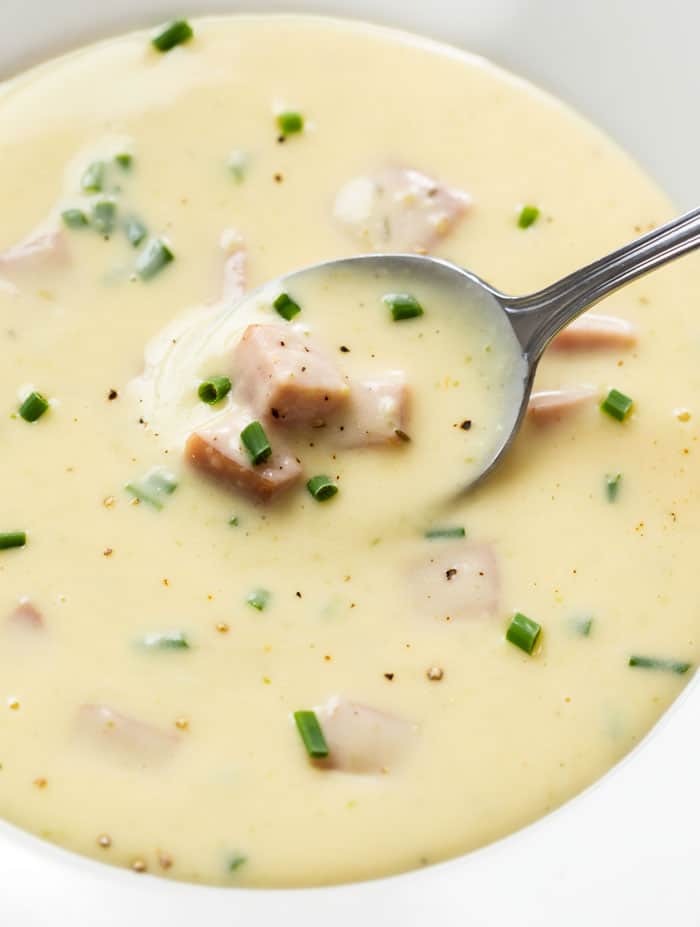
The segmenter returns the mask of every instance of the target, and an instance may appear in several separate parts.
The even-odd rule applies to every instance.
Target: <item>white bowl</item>
[[[698,792],[700,756],[693,739],[700,728],[700,688],[696,679],[642,745],[593,787],[537,823],[476,853],[416,872],[367,883],[323,889],[278,891],[207,888],[173,883],[112,868],[74,856],[0,822],[0,924],[10,927],[142,927],[176,927],[286,924],[290,927],[354,927],[358,925],[462,927],[617,925],[699,924],[700,882],[696,872],[700,850]],[[423,4],[392,0],[340,0],[186,0],[187,14],[226,10],[311,12],[350,16],[402,27],[469,48],[550,89],[594,120],[633,153],[679,203],[691,206],[697,194],[700,130],[697,118],[696,36],[700,30],[700,6],[684,0],[588,0],[583,4],[552,0],[433,0]],[[95,38],[158,21],[173,13],[172,0],[113,0],[98,4],[85,0],[0,0],[0,78],[10,76],[22,67]]]

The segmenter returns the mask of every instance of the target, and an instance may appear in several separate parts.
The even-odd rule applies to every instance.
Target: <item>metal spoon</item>
[[[586,310],[609,294],[650,271],[700,246],[700,208],[696,208],[534,294],[523,296],[505,295],[471,272],[444,260],[415,254],[373,254],[325,262],[287,275],[287,280],[312,272],[363,268],[397,275],[409,272],[444,286],[449,283],[457,297],[479,298],[489,304],[495,312],[505,315],[521,348],[526,371],[517,407],[512,408],[511,427],[504,430],[502,440],[465,489],[470,489],[485,479],[501,461],[512,444],[526,413],[536,369],[546,347],[559,332]]]

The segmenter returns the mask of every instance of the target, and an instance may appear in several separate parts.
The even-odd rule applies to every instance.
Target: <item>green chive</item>
[[[156,50],[163,53],[167,52],[178,45],[185,43],[193,37],[193,30],[187,20],[179,19],[167,23],[159,27],[157,31],[152,37],[151,42]]]
[[[629,397],[615,389],[611,389],[606,397],[602,402],[600,407],[602,411],[619,421],[624,421],[630,412],[633,406],[633,400]]]
[[[294,712],[294,719],[300,735],[308,754],[312,758],[326,758],[329,754],[329,749],[319,722],[315,712],[308,710]]]
[[[32,423],[38,420],[49,408],[49,402],[40,392],[33,391],[28,394],[19,407],[19,415],[26,421]]]
[[[536,222],[540,214],[540,211],[538,207],[531,205],[524,205],[519,214],[517,223],[520,229],[524,229],[528,228]]]
[[[81,177],[81,189],[87,193],[97,193],[102,191],[104,182],[105,166],[104,162],[100,161],[95,161],[88,166]]]
[[[246,598],[246,603],[252,607],[259,611],[264,611],[269,603],[270,594],[267,590],[260,588],[249,593]]]
[[[332,481],[330,477],[323,475],[318,475],[311,478],[307,483],[307,488],[310,493],[317,501],[322,502],[328,500],[338,492],[338,486]]]
[[[531,655],[541,634],[541,627],[538,623],[519,612],[517,612],[514,616],[506,632],[506,639],[527,653]]]
[[[692,663],[679,661],[634,655],[629,657],[628,666],[647,669],[667,671],[680,675],[685,674],[691,667]]]
[[[139,277],[145,281],[149,280],[165,268],[168,264],[174,260],[174,255],[166,243],[161,239],[152,239],[140,254],[136,262],[136,271]]]
[[[575,633],[581,636],[586,637],[590,636],[593,622],[593,618],[588,616],[576,618],[572,621],[572,626]]]
[[[406,293],[388,293],[382,297],[384,303],[390,308],[393,320],[398,321],[405,320],[418,317],[424,314],[423,308],[413,295]]]
[[[198,390],[198,395],[201,401],[211,405],[218,403],[227,395],[231,388],[231,381],[228,377],[222,376],[211,378],[200,383]]]
[[[146,226],[138,218],[132,217],[126,220],[124,226],[126,237],[133,247],[137,247],[146,239],[148,232]]]
[[[228,168],[236,182],[240,183],[244,180],[249,160],[248,156],[243,150],[234,150],[229,156],[227,163]]]
[[[272,452],[271,446],[262,425],[259,421],[253,421],[242,430],[240,434],[240,438],[242,443],[248,452],[254,465],[257,465],[268,459]]]
[[[622,477],[621,473],[617,473],[613,474],[606,474],[605,479],[605,484],[607,500],[612,503],[616,500],[618,496]]]
[[[145,635],[140,642],[143,646],[149,649],[169,650],[178,649],[189,649],[190,645],[185,633],[181,631],[170,631],[166,632],[156,632]]]
[[[8,532],[0,533],[0,550],[23,547],[26,545],[27,539],[26,532],[22,531],[15,531],[13,532]]]
[[[300,113],[293,111],[285,111],[277,115],[277,126],[283,135],[288,135],[298,133],[302,131],[304,127],[304,118]]]
[[[126,152],[122,152],[115,155],[114,160],[116,164],[126,171],[130,170],[132,166],[133,162],[133,158],[132,154]]]
[[[229,872],[234,872],[238,870],[247,860],[247,856],[240,854],[234,854],[230,859],[227,867]]]
[[[427,530],[424,534],[426,539],[448,539],[463,538],[467,535],[464,527],[442,527]]]
[[[279,294],[272,304],[280,316],[289,321],[297,315],[301,311],[301,307],[285,292]]]
[[[238,516],[232,516],[228,521],[228,525],[231,526],[238,527],[239,525],[239,520]]]
[[[88,217],[86,215],[81,209],[73,208],[64,210],[61,214],[62,219],[67,228],[76,229],[86,227],[89,223]]]
[[[94,203],[92,210],[92,220],[94,228],[101,234],[107,236],[111,234],[114,229],[117,209],[116,204],[113,200],[107,199],[100,199]]]
[[[157,467],[150,471],[141,479],[127,483],[125,487],[128,492],[137,499],[150,505],[160,511],[163,507],[164,498],[174,493],[178,485],[177,481],[173,474],[161,468]]]

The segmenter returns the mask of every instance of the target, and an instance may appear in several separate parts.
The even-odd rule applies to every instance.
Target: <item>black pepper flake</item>
[[[112,401],[118,398],[118,394],[117,390],[113,388],[109,390],[108,395],[108,400]]]
[[[274,181],[277,183],[282,183],[283,181],[283,177],[282,173],[279,173],[279,172],[274,174]]]
[[[470,420],[465,420],[461,423],[460,428],[463,430],[467,431],[471,429],[472,425],[472,421]]]
[[[392,672],[388,672],[383,674],[385,679],[386,678],[388,681],[392,681],[394,679],[394,675],[396,675]]]
[[[404,431],[400,429],[395,429],[395,434],[401,441],[406,442],[410,442],[411,440],[410,436]]]
[[[272,417],[276,419],[279,419],[280,415],[279,410],[275,408],[270,409]]]
[[[296,592],[296,597],[300,599],[302,598],[302,593],[299,591]]]
[[[343,353],[348,353],[350,352],[350,348],[344,345],[341,345],[339,350]]]
[[[279,144],[283,144],[286,140],[286,136],[282,134],[277,137],[277,141]]]
[[[457,573],[457,569],[455,568],[451,568],[446,571],[445,576],[446,574],[446,578],[449,582]]]

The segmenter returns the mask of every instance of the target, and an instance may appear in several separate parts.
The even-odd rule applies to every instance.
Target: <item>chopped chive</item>
[[[74,229],[85,227],[89,224],[88,218],[83,210],[76,208],[70,208],[63,211],[61,214],[62,219],[66,227]]]
[[[252,607],[259,611],[264,611],[269,603],[270,595],[268,590],[260,588],[252,591],[246,596],[246,603]]]
[[[133,247],[137,247],[146,239],[148,232],[146,226],[138,219],[134,217],[130,217],[125,221],[124,230],[127,238]]]
[[[130,170],[133,164],[133,155],[127,152],[122,152],[115,155],[114,158],[115,163],[124,170],[126,171]]]
[[[151,43],[157,51],[164,53],[169,51],[173,48],[190,40],[193,36],[193,30],[187,20],[179,19],[167,23],[159,27],[156,33],[152,36]]]
[[[633,400],[629,397],[614,388],[609,391],[607,397],[601,402],[600,409],[609,415],[619,421],[624,421],[630,412],[633,406]]]
[[[572,623],[573,630],[580,636],[589,637],[590,635],[593,623],[593,618],[589,616],[575,618]]]
[[[248,155],[243,150],[234,150],[229,156],[227,162],[228,169],[237,183],[241,183],[245,178],[249,160]]]
[[[242,430],[240,434],[240,438],[242,443],[248,452],[254,465],[257,465],[263,462],[271,455],[272,451],[271,446],[262,425],[259,421],[253,421]]]
[[[227,866],[229,872],[234,872],[238,870],[247,860],[247,856],[240,854],[234,854],[230,859]]]
[[[423,534],[426,539],[448,539],[463,538],[467,535],[464,527],[457,526],[455,527],[444,527],[429,529]]]
[[[524,205],[519,214],[517,223],[519,228],[526,229],[533,225],[537,220],[540,214],[540,210],[538,207],[531,205]]]
[[[231,380],[227,377],[221,376],[211,378],[200,383],[198,390],[198,395],[201,401],[211,405],[218,403],[227,395],[231,388]]]
[[[312,758],[326,758],[329,754],[329,749],[319,722],[315,712],[308,710],[303,710],[294,712],[294,719],[301,738],[309,756]]]
[[[519,612],[517,612],[514,616],[506,632],[506,639],[527,653],[531,655],[541,633],[541,627],[538,623]]]
[[[387,293],[382,298],[383,302],[390,308],[393,320],[398,321],[405,320],[418,317],[423,315],[424,311],[421,305],[412,294],[404,293]]]
[[[157,238],[151,240],[141,253],[136,262],[136,271],[139,277],[145,281],[149,280],[165,268],[168,264],[174,260],[174,255],[166,243],[161,239]]]
[[[622,475],[621,473],[610,474],[610,473],[605,475],[605,481],[606,495],[608,502],[614,502],[618,497]]]
[[[239,525],[239,520],[238,516],[232,516],[228,521],[228,525],[231,526],[238,527]]]
[[[172,649],[189,649],[190,645],[185,633],[181,631],[169,631],[165,632],[155,632],[144,635],[140,642],[145,647],[149,649],[171,650]]]
[[[162,468],[156,467],[150,471],[141,479],[127,483],[125,487],[128,492],[137,499],[150,505],[160,511],[163,507],[164,498],[174,493],[178,485],[176,478],[173,474]]]
[[[328,500],[338,492],[338,486],[332,481],[330,477],[323,475],[318,475],[311,478],[307,483],[307,488],[309,492],[317,501],[322,502]]]
[[[280,316],[289,321],[297,315],[301,311],[301,307],[285,292],[279,294],[273,302],[274,307]]]
[[[8,532],[0,533],[0,550],[24,547],[26,545],[27,539],[26,532],[22,531],[14,531],[12,532]]]
[[[38,420],[49,408],[49,402],[40,392],[32,391],[24,399],[19,408],[19,414],[27,422],[32,423]]]
[[[113,200],[107,199],[100,199],[94,203],[92,210],[92,219],[93,225],[98,232],[103,235],[110,235],[114,229],[117,209],[116,204]]]
[[[283,135],[289,135],[301,132],[304,127],[304,118],[300,113],[293,111],[285,111],[277,115],[277,126]]]
[[[87,166],[81,178],[81,189],[87,193],[97,193],[102,191],[104,182],[105,166],[104,162],[100,161],[96,161]]]
[[[629,657],[628,666],[647,669],[667,671],[680,675],[685,674],[691,667],[691,663],[687,662],[633,655]]]

